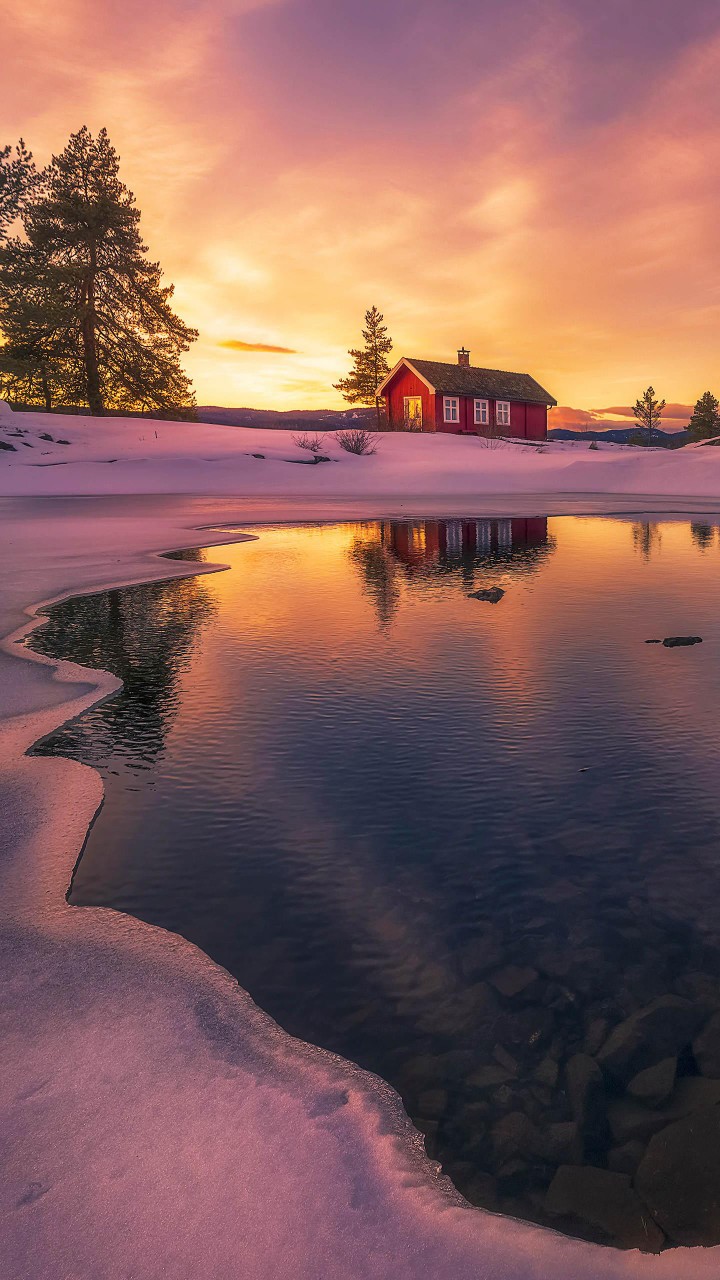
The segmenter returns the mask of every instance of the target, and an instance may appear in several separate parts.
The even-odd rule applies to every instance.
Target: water
[[[614,1024],[658,995],[673,992],[720,1004],[720,792],[717,781],[720,735],[719,529],[683,521],[540,518],[534,520],[387,522],[262,529],[258,541],[182,555],[183,559],[229,562],[229,573],[108,592],[56,606],[32,647],[116,672],[125,689],[46,741],[39,750],[91,762],[105,778],[106,800],[73,878],[71,902],[114,907],[187,936],[222,964],[285,1029],[380,1073],[399,1090],[429,1149],[471,1201],[545,1222],[544,1196],[560,1158],[501,1138],[503,1116],[520,1112],[541,1132],[571,1118],[562,1069],[569,1055],[597,1044]],[[691,649],[667,649],[644,641],[679,634],[700,634],[705,642]],[[499,583],[507,592],[497,606],[467,598],[472,590]],[[587,1224],[569,1220],[559,1225],[592,1236]],[[584,1158],[603,1165],[606,1150],[586,1150]]]

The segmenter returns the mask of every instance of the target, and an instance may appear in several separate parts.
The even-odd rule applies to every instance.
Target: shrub
[[[590,443],[589,448],[591,450],[598,450],[598,444],[596,440],[594,440]]]
[[[347,452],[358,455],[370,455],[376,452],[375,442],[373,433],[363,428],[357,428],[337,432],[336,439],[342,449]]]
[[[320,453],[324,440],[324,434],[316,433],[311,434],[305,431],[293,436],[293,443],[298,447],[316,454]]]

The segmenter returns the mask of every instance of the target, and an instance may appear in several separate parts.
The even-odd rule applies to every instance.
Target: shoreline
[[[0,614],[0,760],[6,800],[15,805],[18,819],[7,823],[11,844],[0,869],[3,900],[0,944],[11,973],[8,1013],[21,1045],[4,1070],[14,1092],[8,1181],[19,1194],[4,1212],[6,1277],[109,1276],[170,1277],[378,1276],[519,1277],[670,1277],[678,1274],[710,1280],[720,1265],[720,1249],[671,1249],[658,1257],[619,1252],[470,1207],[427,1157],[396,1093],[383,1080],[283,1032],[221,968],[186,940],[109,909],[72,907],[64,900],[71,874],[102,800],[102,782],[94,769],[63,758],[27,756],[33,744],[116,691],[120,684],[111,674],[47,658],[19,644],[42,623],[42,611],[61,600],[141,582],[171,580],[224,569],[222,564],[199,565],[162,559],[175,550],[245,541],[261,523],[301,523],[298,511],[267,519],[263,503],[179,497],[147,528],[131,498],[101,499],[106,527],[83,554],[74,543],[93,515],[83,509],[92,498],[66,499],[71,540],[56,526],[55,564],[38,548],[23,574],[22,551],[15,553],[12,601]],[[96,1068],[123,1067],[110,1092],[95,1088],[93,1118],[103,1117],[101,1165],[107,1160],[108,1119],[127,1121],[129,1112],[164,1118],[147,1136],[153,1148],[140,1183],[129,1165],[125,1132],[109,1135],[118,1144],[108,1182],[124,1203],[99,1203],[84,1228],[60,1245],[58,1232],[72,1207],[61,1195],[69,1176],[78,1217],[78,1178],[91,1192],[99,1150],[85,1148],[85,1168],[78,1168],[78,1109],[98,1076],[81,1072],[89,1058]],[[238,1116],[258,1092],[266,1095],[250,1129],[245,1115],[239,1132],[255,1158],[237,1165]],[[25,515],[31,544],[53,498],[22,499],[10,503],[38,509]],[[137,539],[117,557],[118,517],[106,509],[120,503]],[[125,1214],[146,1221],[137,1256],[129,1257]],[[337,499],[326,519],[373,518],[350,500]],[[55,571],[66,575],[59,592],[25,599],[31,583],[44,583]],[[167,1203],[164,1179],[180,1168],[185,1196]],[[26,1104],[46,1093],[44,1134]],[[53,1168],[39,1180],[24,1173],[33,1193],[12,1184],[22,1171]],[[183,1098],[182,1114],[163,1112],[163,1092]],[[62,1117],[54,1100],[57,1071],[66,1085]],[[298,1188],[295,1171],[310,1158],[313,1178]],[[319,1186],[321,1218],[313,1224],[306,1211]],[[159,1047],[176,1066],[156,1077]],[[181,1142],[184,1164],[177,1165],[177,1128],[199,1140]],[[290,1211],[291,1228],[278,1237],[275,1216]],[[281,1125],[267,1128],[269,1108],[280,1101]],[[199,525],[188,507],[203,506],[213,523]],[[305,500],[305,520],[318,521],[318,500]],[[34,1066],[50,1074],[28,1096]],[[220,1230],[222,1249],[214,1239],[212,1270],[207,1269],[207,1242]],[[81,1031],[63,1014],[70,993]],[[216,1099],[209,1134],[204,1124],[209,1095]],[[698,499],[692,514],[708,514],[713,502]],[[5,617],[21,612],[21,622],[8,632]],[[16,689],[8,716],[7,672]],[[145,1099],[138,1094],[137,1077],[151,1083]],[[131,1057],[115,1024],[130,1032]],[[107,1061],[107,1039],[123,1062]],[[404,503],[428,512],[423,500],[403,498]],[[118,1116],[111,1111],[121,1093],[125,1100]],[[86,1253],[59,1254],[70,1243]],[[99,1007],[105,1014],[100,1029],[93,1019]],[[643,512],[662,513],[645,499]],[[288,1106],[299,1128],[288,1127]],[[638,510],[606,513],[627,518]],[[391,505],[377,498],[374,511]],[[146,1018],[149,1002],[158,1021]]]

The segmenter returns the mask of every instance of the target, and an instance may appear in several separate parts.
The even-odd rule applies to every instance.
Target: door
[[[406,429],[418,431],[422,430],[422,397],[404,397],[404,420]]]

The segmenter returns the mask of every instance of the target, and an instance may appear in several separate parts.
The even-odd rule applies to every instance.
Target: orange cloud
[[[294,349],[282,346],[263,343],[250,343],[240,340],[230,339],[217,343],[220,347],[236,351],[274,353],[295,355],[299,353]]]

